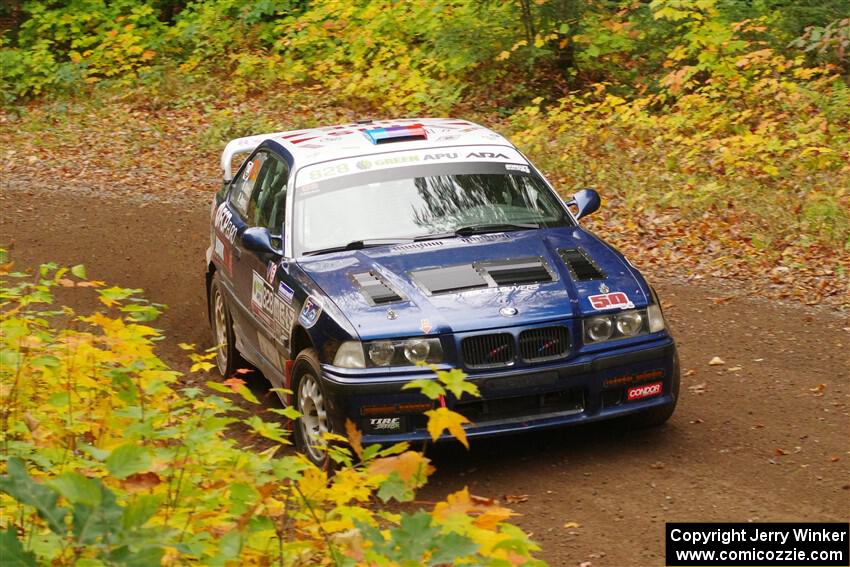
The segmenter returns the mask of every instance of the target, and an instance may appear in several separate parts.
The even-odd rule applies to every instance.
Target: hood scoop
[[[576,281],[585,281],[601,279],[605,279],[606,275],[598,266],[587,254],[583,249],[576,248],[570,249],[559,249],[558,252],[564,262],[569,269],[571,274]]]
[[[368,272],[352,274],[353,279],[369,302],[374,305],[381,305],[403,301],[404,298],[390,287],[380,276],[371,271]]]
[[[431,295],[463,292],[477,289],[529,284],[554,281],[554,276],[548,265],[540,258],[523,258],[502,261],[482,262],[445,267],[423,269],[411,272],[412,279],[423,289]]]
[[[483,263],[477,264],[478,268],[486,272],[498,286],[521,285],[552,281],[553,277],[546,264],[542,259],[536,258],[513,260],[498,262]]]

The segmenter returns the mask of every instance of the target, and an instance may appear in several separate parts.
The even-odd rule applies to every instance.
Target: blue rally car
[[[500,135],[468,121],[451,119],[402,120],[360,123],[255,136],[230,141],[223,154],[224,188],[216,195],[211,212],[211,243],[206,257],[209,310],[220,371],[227,377],[245,360],[258,367],[274,386],[294,392],[282,398],[303,413],[295,430],[297,445],[317,464],[325,460],[323,432],[344,432],[345,419],[352,419],[364,433],[364,443],[427,440],[425,412],[433,406],[420,392],[400,389],[409,380],[434,377],[427,365],[464,370],[481,391],[481,398],[445,399],[445,403],[471,420],[466,433],[472,437],[530,430],[625,416],[643,426],[664,423],[673,412],[679,392],[679,366],[674,342],[667,330],[657,295],[639,272],[619,252],[579,225],[578,220],[597,209],[601,201],[594,190],[581,190],[566,203],[521,152]],[[234,157],[250,153],[233,175]]]

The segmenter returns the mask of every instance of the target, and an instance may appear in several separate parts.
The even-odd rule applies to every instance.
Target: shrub
[[[530,555],[538,549],[522,531],[508,523],[512,513],[491,500],[473,497],[464,489],[428,510],[397,512],[390,502],[408,502],[434,469],[423,452],[411,451],[407,445],[361,447],[360,434],[350,424],[347,438],[333,435],[333,456],[340,466],[333,475],[284,448],[288,443],[287,421],[298,415],[290,409],[270,410],[280,415],[271,420],[241,406],[256,408],[257,400],[240,378],[209,382],[208,389],[181,386],[183,377],[157,357],[155,346],[165,338],[151,325],[162,308],[139,297],[140,290],[109,287],[88,279],[81,265],[70,270],[44,264],[36,274],[18,273],[3,257],[0,284],[0,456],[5,475],[0,476],[0,548],[4,557],[23,565],[155,565],[194,562],[211,566],[229,563],[268,565],[439,564],[541,564]],[[104,310],[81,316],[69,307],[53,307],[55,292],[95,290]],[[433,433],[455,432],[461,416],[434,409]],[[441,374],[432,387],[474,392],[458,375]],[[197,353],[185,344],[191,355],[193,373],[212,367],[210,353]]]

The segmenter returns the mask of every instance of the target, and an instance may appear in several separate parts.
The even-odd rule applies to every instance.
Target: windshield
[[[386,243],[460,234],[471,229],[514,230],[572,225],[571,220],[556,197],[526,164],[461,163],[460,164],[405,167],[339,177],[335,179],[299,187],[295,194],[293,235],[295,255],[300,255],[374,241]]]

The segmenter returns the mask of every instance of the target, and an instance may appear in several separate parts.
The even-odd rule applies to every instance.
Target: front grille
[[[565,326],[554,326],[542,328],[529,329],[522,332],[519,337],[519,343],[520,355],[525,362],[536,362],[563,358],[568,354],[570,345],[569,338],[569,332]]]
[[[461,348],[464,360],[467,366],[471,368],[481,368],[507,366],[513,362],[515,357],[513,336],[506,333],[482,335],[464,338],[461,343]]]

